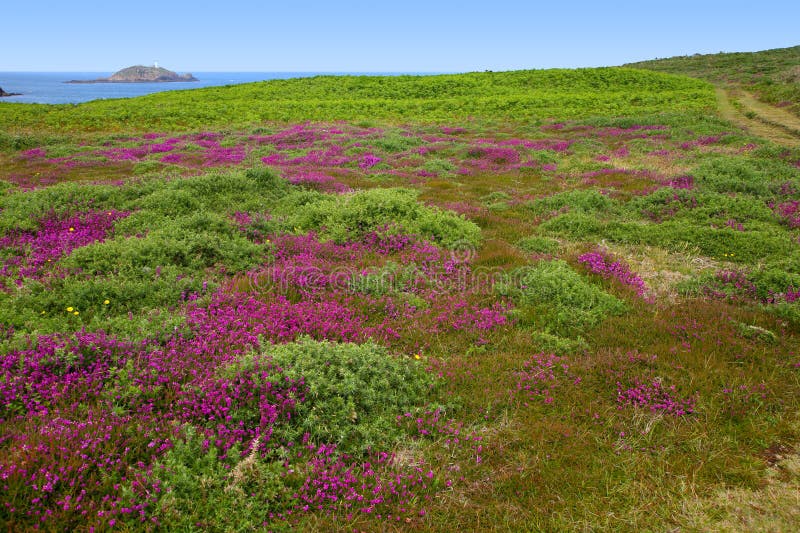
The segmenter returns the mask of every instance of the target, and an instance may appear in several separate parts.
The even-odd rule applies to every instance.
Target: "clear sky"
[[[201,71],[449,72],[614,65],[656,57],[725,51],[751,51],[800,45],[800,1],[740,0],[611,1],[431,0],[364,1],[272,0],[160,1],[145,0],[57,1],[18,0],[5,2],[0,11],[0,71],[87,71],[110,72],[135,64],[158,64],[180,72]]]

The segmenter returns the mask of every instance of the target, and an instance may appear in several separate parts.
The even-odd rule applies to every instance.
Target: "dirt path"
[[[719,109],[722,117],[741,127],[752,134],[762,137],[782,145],[796,148],[800,147],[800,118],[796,117],[788,112],[757,100],[750,94],[742,91],[717,88],[716,91]]]

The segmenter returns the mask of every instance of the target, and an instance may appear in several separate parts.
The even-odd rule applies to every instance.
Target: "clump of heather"
[[[755,283],[750,280],[746,272],[738,270],[730,270],[726,269],[716,272],[713,279],[703,287],[703,291],[708,296],[716,298],[742,298],[752,300],[758,299],[758,289]]]
[[[503,167],[518,164],[520,160],[520,156],[516,149],[493,146],[486,146],[480,145],[469,149],[467,153],[469,164],[479,170],[487,171],[488,170],[496,170]]]
[[[730,228],[736,231],[743,232],[745,231],[743,224],[739,222],[735,219],[729,219],[725,222],[725,226]]]
[[[538,353],[525,362],[522,369],[515,373],[516,378],[516,386],[512,394],[521,395],[525,406],[540,397],[545,404],[551,404],[554,400],[553,391],[563,384],[566,379],[578,383],[581,379],[572,376],[566,358],[550,353]]]
[[[136,479],[136,472],[170,448],[177,427],[159,413],[149,409],[127,412],[101,400],[117,374],[118,367],[142,359],[142,347],[98,333],[78,332],[71,336],[63,335],[38,336],[27,349],[9,351],[0,360],[0,420],[4,427],[2,442],[4,452],[0,457],[0,486],[10,497],[4,499],[5,508],[0,513],[9,524],[72,524],[91,523],[112,525],[117,515],[143,512],[149,502],[142,500],[128,505],[123,500],[123,487]],[[148,486],[147,493],[158,494],[158,486]],[[127,394],[132,393],[131,384],[123,387]]]
[[[361,159],[359,163],[359,167],[366,170],[373,167],[382,161],[381,158],[371,153],[366,153]]]
[[[349,187],[339,182],[333,177],[325,173],[309,171],[302,171],[288,176],[287,178],[290,183],[297,185],[302,185],[314,188],[324,192],[332,192],[341,193],[351,191]]]
[[[694,140],[681,143],[680,147],[685,150],[690,150],[697,147],[713,145],[719,142],[725,134],[725,133],[719,135],[701,136]]]
[[[452,418],[447,418],[445,410],[440,407],[427,406],[411,412],[410,411],[396,417],[397,426],[404,428],[409,435],[417,438],[434,439],[444,447],[452,456],[457,453],[468,454],[473,457],[476,464],[480,464],[483,459],[483,437],[475,431],[466,430],[463,422]],[[448,480],[448,486],[452,481]]]
[[[103,390],[105,381],[111,369],[124,364],[135,352],[134,346],[117,340],[102,333],[78,332],[71,336],[61,335],[43,335],[36,338],[35,344],[26,349],[11,351],[0,358],[0,423],[17,415],[47,413],[51,407],[63,402],[88,402]]]
[[[6,250],[6,259],[0,268],[0,272],[6,280],[13,279],[20,286],[24,279],[41,279],[45,272],[51,269],[58,260],[68,255],[75,249],[105,239],[112,229],[115,221],[128,216],[129,212],[110,211],[90,211],[67,216],[57,214],[52,212],[36,221],[38,229],[34,231],[12,231],[0,238],[0,247]]]
[[[792,303],[800,301],[800,289],[795,289],[794,287],[790,287],[784,292],[783,296],[783,300],[788,303]]]
[[[758,271],[751,273],[741,270],[724,269],[717,272],[702,285],[702,293],[712,298],[723,299],[729,299],[735,301],[757,302],[763,304],[792,304],[800,300],[800,292],[791,278],[771,278],[771,271]]]
[[[689,190],[694,188],[694,177],[689,175],[685,175],[670,179],[666,182],[667,186],[676,189],[685,189]]]
[[[675,385],[665,386],[660,379],[655,378],[651,381],[644,382],[637,380],[627,386],[617,382],[617,402],[620,408],[627,406],[647,409],[655,414],[665,414],[673,416],[684,416],[694,413],[696,401],[694,398],[681,398],[677,394]]]
[[[73,529],[85,524],[113,526],[120,516],[144,517],[147,508],[162,492],[158,483],[149,483],[141,478],[140,471],[171,447],[174,427],[170,422],[149,414],[117,415],[105,409],[85,408],[79,415],[71,410],[53,409],[50,414],[30,417],[25,424],[14,420],[5,423],[4,458],[0,460],[0,486],[6,497],[0,514],[5,524],[15,524],[23,530],[34,524],[46,528],[56,525]],[[131,499],[125,495],[125,487],[135,487],[144,497]]]
[[[575,141],[573,140],[549,139],[532,140],[524,139],[508,139],[496,142],[500,146],[520,146],[532,150],[540,151],[545,150],[556,152],[566,152]],[[491,140],[480,140],[477,142],[487,143],[491,143]]]
[[[310,148],[317,142],[324,141],[334,136],[342,134],[342,131],[335,128],[316,127],[308,123],[291,126],[272,135],[259,135],[250,137],[250,139],[261,145],[271,145],[280,150],[288,150]]]
[[[489,307],[475,305],[471,305],[467,302],[462,300],[453,303],[454,305],[436,317],[437,322],[442,326],[446,324],[451,328],[458,331],[465,330],[469,330],[488,331],[500,326],[504,325],[509,322],[507,314],[510,309],[510,305],[506,303],[496,303]]]
[[[231,147],[213,147],[206,150],[203,155],[204,161],[203,166],[217,166],[238,165],[244,160],[247,154],[247,149],[243,146],[235,146]]]
[[[625,145],[623,145],[612,153],[613,156],[617,158],[621,158],[628,157],[630,154],[630,149]]]
[[[46,149],[39,147],[37,148],[30,149],[20,152],[18,158],[25,160],[31,160],[46,157]]]
[[[160,161],[164,163],[177,164],[181,164],[184,160],[184,156],[181,154],[168,154],[160,158]]]
[[[346,454],[341,454],[335,445],[316,444],[304,440],[295,455],[306,462],[298,465],[306,476],[291,497],[295,502],[290,512],[281,513],[280,518],[311,512],[322,512],[350,520],[359,515],[367,515],[389,522],[399,522],[426,515],[425,510],[419,507],[421,496],[433,486],[435,474],[421,462],[408,465],[398,464],[395,455],[385,452],[371,454],[366,460],[356,461]]]
[[[440,205],[443,208],[463,215],[467,217],[474,218],[487,216],[490,213],[486,207],[465,202],[447,202]]]
[[[778,217],[790,228],[800,228],[800,201],[796,200],[787,201],[778,203],[776,202],[770,202],[769,206]]]
[[[648,292],[648,288],[642,278],[630,270],[629,266],[620,260],[616,260],[609,254],[601,251],[599,252],[591,252],[583,254],[577,260],[586,266],[590,272],[597,274],[607,279],[613,279],[621,283],[634,289],[639,296],[649,300]]]
[[[762,383],[750,385],[743,384],[736,386],[727,386],[722,389],[721,393],[722,411],[727,416],[734,419],[738,419],[746,416],[752,412],[757,412],[763,405],[770,395],[770,392],[766,383]]]

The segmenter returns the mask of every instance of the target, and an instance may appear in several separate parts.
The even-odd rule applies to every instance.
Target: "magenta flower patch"
[[[635,273],[630,270],[629,266],[620,260],[616,260],[608,254],[603,252],[591,252],[581,255],[577,260],[586,266],[590,272],[601,276],[608,279],[613,279],[621,283],[634,289],[639,296],[646,299],[648,298],[648,289],[644,281]]]
[[[655,414],[661,413],[673,416],[683,416],[695,413],[695,398],[681,398],[677,393],[675,385],[665,386],[659,379],[654,379],[646,383],[635,379],[632,385],[617,384],[617,402],[620,408],[630,406],[646,409]]]

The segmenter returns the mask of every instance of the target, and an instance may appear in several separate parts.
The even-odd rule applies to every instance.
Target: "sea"
[[[53,104],[69,104],[101,99],[136,97],[152,93],[173,90],[183,90],[214,86],[221,86],[268,80],[307,77],[322,75],[382,75],[427,74],[431,73],[395,72],[376,73],[348,72],[195,72],[191,73],[200,81],[193,82],[68,84],[64,82],[72,80],[91,80],[110,76],[113,72],[0,72],[0,86],[6,93],[21,93],[21,96],[6,97],[0,98],[0,103],[7,102]]]

